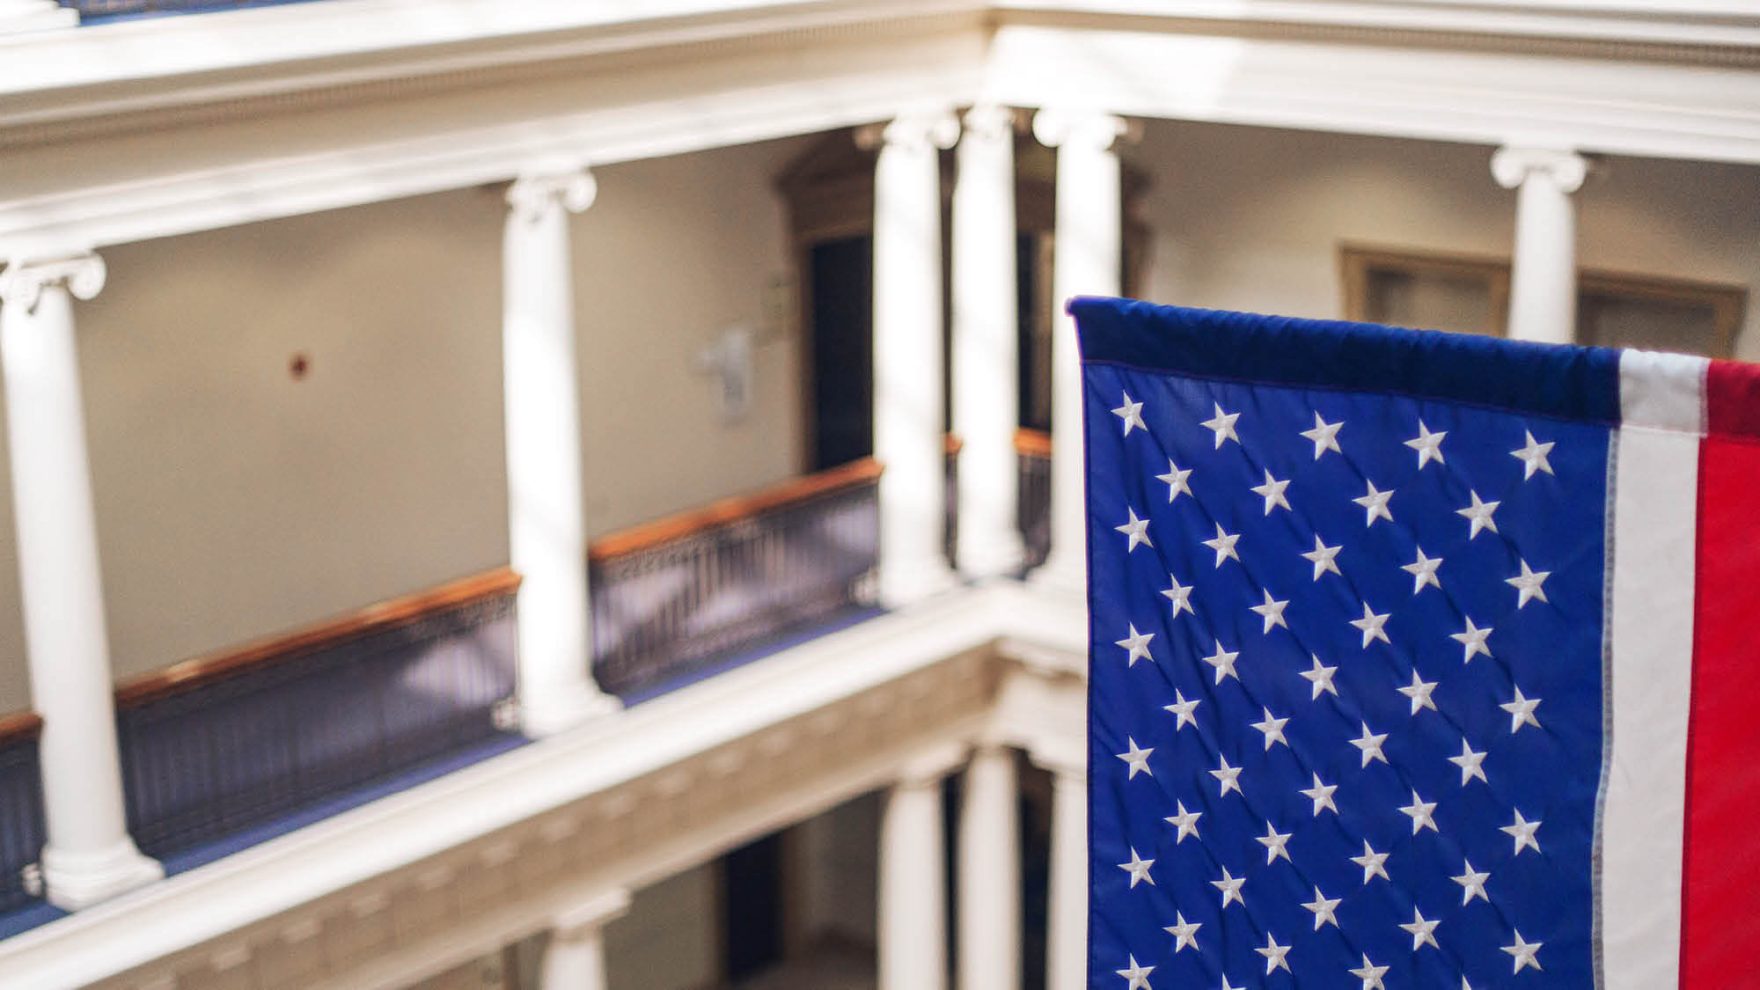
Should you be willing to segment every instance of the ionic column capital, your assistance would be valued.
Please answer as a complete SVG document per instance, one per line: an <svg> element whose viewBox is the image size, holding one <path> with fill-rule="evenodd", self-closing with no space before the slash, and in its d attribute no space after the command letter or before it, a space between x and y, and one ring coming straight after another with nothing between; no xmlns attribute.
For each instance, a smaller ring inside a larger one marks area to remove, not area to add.
<svg viewBox="0 0 1760 990"><path fill-rule="evenodd" d="M596 199L597 183L589 169L579 167L548 170L536 170L523 174L512 183L505 196L515 218L528 222L559 208L575 213L581 213L590 207Z"/></svg>
<svg viewBox="0 0 1760 990"><path fill-rule="evenodd" d="M858 146L868 149L887 147L921 151L953 148L961 133L959 120L950 108L907 111L885 123L861 128L855 133Z"/></svg>
<svg viewBox="0 0 1760 990"><path fill-rule="evenodd" d="M1583 156L1568 150L1512 146L1506 146L1495 152L1491 162L1491 171L1498 184L1507 189L1516 189L1531 178L1546 179L1563 193L1573 193L1580 189L1588 175L1589 161Z"/></svg>
<svg viewBox="0 0 1760 990"><path fill-rule="evenodd" d="M1039 110L1033 117L1033 132L1036 139L1045 146L1055 148L1073 146L1095 151L1110 151L1122 141L1134 140L1140 135L1138 126L1125 118L1098 111L1051 107Z"/></svg>
<svg viewBox="0 0 1760 990"><path fill-rule="evenodd" d="M1014 135L1017 115L1013 108L997 104L978 104L967 110L963 116L963 141L976 140L986 142L1012 141Z"/></svg>
<svg viewBox="0 0 1760 990"><path fill-rule="evenodd" d="M45 289L54 286L65 286L77 299L88 300L96 297L105 285L107 269L101 257L94 253L89 252L72 257L48 260L12 261L0 275L0 303L21 308L27 312L34 311Z"/></svg>

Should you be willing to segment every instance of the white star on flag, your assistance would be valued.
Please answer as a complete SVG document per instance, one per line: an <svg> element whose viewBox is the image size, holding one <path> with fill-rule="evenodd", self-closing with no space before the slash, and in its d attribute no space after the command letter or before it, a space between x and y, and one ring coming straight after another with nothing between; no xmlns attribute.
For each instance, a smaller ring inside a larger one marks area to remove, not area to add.
<svg viewBox="0 0 1760 990"><path fill-rule="evenodd" d="M1326 450L1342 453L1337 440L1337 435L1344 422L1327 423L1319 413L1314 413L1315 428L1301 432L1301 436L1313 442L1315 447L1314 458L1317 462Z"/></svg>
<svg viewBox="0 0 1760 990"><path fill-rule="evenodd" d="M1310 681L1312 691L1311 700L1318 700L1322 693L1331 693L1335 698L1339 694L1333 683L1333 677L1338 668L1334 666L1324 666L1316 655L1311 654L1312 666L1309 671L1298 672L1298 676Z"/></svg>
<svg viewBox="0 0 1760 990"><path fill-rule="evenodd" d="M1378 760L1384 763L1389 763L1382 750L1383 744L1388 737L1386 733L1376 734L1372 733L1366 723L1361 723L1362 735L1356 739L1350 740L1350 744L1361 750L1361 765L1364 769L1373 761Z"/></svg>
<svg viewBox="0 0 1760 990"><path fill-rule="evenodd" d="M1463 887L1462 906L1467 904L1476 897L1489 903L1489 898L1485 889L1485 884L1491 874L1487 872L1475 871L1469 861L1463 860L1463 874L1451 878Z"/></svg>
<svg viewBox="0 0 1760 990"><path fill-rule="evenodd" d="M1388 504L1394 493L1394 489L1378 490L1372 481L1368 481L1366 494L1352 501L1366 510L1366 526L1372 527L1377 519L1385 519L1391 523L1393 519Z"/></svg>
<svg viewBox="0 0 1760 990"><path fill-rule="evenodd" d="M1266 826L1266 834L1255 839L1267 848L1266 861L1268 865L1272 863L1278 858L1292 862L1286 848L1288 842L1292 834L1278 833L1271 822L1267 821Z"/></svg>
<svg viewBox="0 0 1760 990"><path fill-rule="evenodd" d="M1197 826L1197 821L1204 813L1188 811L1181 802L1176 802L1177 814L1163 819L1168 823L1175 826L1178 830L1176 838L1176 845L1180 844L1188 836L1200 838Z"/></svg>
<svg viewBox="0 0 1760 990"><path fill-rule="evenodd" d="M1491 652L1486 644L1486 640L1493 631L1492 627L1478 628L1470 617L1465 617L1466 629L1462 633L1451 634L1450 638L1462 644L1464 648L1463 664L1470 663L1474 655L1479 654L1491 657Z"/></svg>
<svg viewBox="0 0 1760 990"><path fill-rule="evenodd" d="M1321 811L1329 809L1337 816L1338 810L1332 796L1339 786L1323 784L1317 773L1311 773L1313 787L1297 791L1307 797L1313 802L1313 815L1317 818Z"/></svg>
<svg viewBox="0 0 1760 990"><path fill-rule="evenodd" d="M1514 933L1514 944L1501 948L1513 957L1513 966L1512 973L1520 973L1522 969L1530 967L1538 971L1543 970L1537 959L1537 953L1544 943L1538 942L1529 943L1525 941L1517 929Z"/></svg>
<svg viewBox="0 0 1760 990"><path fill-rule="evenodd" d="M1118 754L1117 758L1126 762L1129 768L1127 780L1133 779L1140 772L1153 777L1153 772L1148 765L1148 759L1154 748L1143 749L1138 747L1133 738L1127 737L1128 753Z"/></svg>
<svg viewBox="0 0 1760 990"><path fill-rule="evenodd" d="M1526 698L1518 686L1514 688L1515 694L1514 700L1498 706L1511 715L1511 734L1513 735L1525 725L1541 728L1534 712L1542 700L1538 698Z"/></svg>
<svg viewBox="0 0 1760 990"><path fill-rule="evenodd" d="M1532 848L1537 853L1542 852L1536 836L1538 828L1544 823L1538 820L1530 822L1526 820L1518 809L1514 811L1514 823L1499 830L1513 837L1514 843L1514 851L1512 855L1519 855L1524 848Z"/></svg>
<svg viewBox="0 0 1760 990"><path fill-rule="evenodd" d="M1327 899L1319 887L1314 886L1314 901L1304 902L1302 906L1314 914L1314 930L1318 931L1326 924L1330 923L1335 927L1339 927L1335 912L1342 899Z"/></svg>
<svg viewBox="0 0 1760 990"><path fill-rule="evenodd" d="M1268 708L1262 707L1262 721L1250 723L1251 727L1261 732L1264 737L1264 747L1266 751L1270 750L1274 744L1281 743L1288 748L1288 742L1284 735L1284 727L1289 721L1289 717L1275 718Z"/></svg>
<svg viewBox="0 0 1760 990"><path fill-rule="evenodd" d="M1154 886L1155 882L1149 871L1155 861L1151 859L1146 860L1141 858L1135 849L1131 847L1130 852L1131 859L1129 863L1119 864L1119 868L1130 875L1129 888L1134 889L1141 882L1146 881L1150 886Z"/></svg>
<svg viewBox="0 0 1760 990"><path fill-rule="evenodd" d="M1335 560L1343 545L1327 547L1317 533L1314 539L1314 550L1299 555L1313 564L1313 580L1318 581L1324 573L1330 572L1342 576Z"/></svg>
<svg viewBox="0 0 1760 990"><path fill-rule="evenodd" d="M1365 650L1373 640L1377 640L1392 645L1383 628L1391 613L1374 613L1366 601L1363 605L1363 615L1360 619L1352 620L1348 623L1362 632L1362 646Z"/></svg>
<svg viewBox="0 0 1760 990"><path fill-rule="evenodd" d="M1125 990L1153 990L1148 978L1156 967L1152 966L1142 966L1134 959L1134 955L1129 955L1127 968L1116 971L1117 975L1126 979L1129 983Z"/></svg>
<svg viewBox="0 0 1760 990"><path fill-rule="evenodd" d="M1208 772L1219 782L1219 797L1224 796L1232 790L1238 793L1244 794L1240 787L1239 778L1242 768L1230 766L1225 755L1219 755L1219 768Z"/></svg>
<svg viewBox="0 0 1760 990"><path fill-rule="evenodd" d="M1147 532L1150 520L1139 518L1132 507L1127 507L1128 520L1125 524L1115 527L1115 531L1127 535L1129 542L1127 553L1133 551L1140 545L1154 546Z"/></svg>
<svg viewBox="0 0 1760 990"><path fill-rule="evenodd" d="M1176 953L1188 947L1196 951L1201 951L1195 937L1197 931L1202 927L1202 923L1188 923L1183 917L1183 913L1176 912L1176 921L1174 925L1165 927L1164 931L1175 936L1176 940L1174 951Z"/></svg>
<svg viewBox="0 0 1760 990"><path fill-rule="evenodd" d="M1190 601L1192 586L1181 585L1174 574L1169 573L1169 579L1171 587L1159 593L1170 600L1172 609L1172 617L1176 619L1182 611L1195 615L1195 611Z"/></svg>
<svg viewBox="0 0 1760 990"><path fill-rule="evenodd" d="M1239 903L1244 907L1244 898L1241 892L1245 882L1245 877L1233 877L1228 869L1224 866L1222 880L1211 881L1211 885L1221 891L1222 898L1221 903L1222 908L1226 908L1231 901Z"/></svg>
<svg viewBox="0 0 1760 990"><path fill-rule="evenodd" d="M1211 540L1202 541L1202 545L1211 548L1216 554L1215 565L1219 569L1226 560L1232 558L1238 562L1239 558L1236 546L1240 538L1239 534L1228 534L1218 522L1216 527L1216 537Z"/></svg>
<svg viewBox="0 0 1760 990"><path fill-rule="evenodd" d="M1410 685L1397 688L1398 692L1410 699L1410 714L1414 716L1422 709L1427 708L1433 711L1437 710L1431 696L1438 682L1426 682L1421 679L1418 673L1414 668Z"/></svg>
<svg viewBox="0 0 1760 990"><path fill-rule="evenodd" d="M1219 403L1214 405L1214 417L1201 423L1214 433L1214 449L1220 450L1226 440L1233 440L1238 444L1239 438L1236 432L1236 422L1239 417L1240 413L1225 413Z"/></svg>
<svg viewBox="0 0 1760 990"><path fill-rule="evenodd" d="M1427 828L1434 832L1440 832L1433 818L1434 811L1437 806L1435 802L1424 802L1415 789L1411 791L1412 803L1407 806L1403 806L1397 809L1412 819L1412 835L1417 835L1422 829Z"/></svg>
<svg viewBox="0 0 1760 990"><path fill-rule="evenodd" d="M1156 476L1156 480L1160 481L1168 485L1168 502L1172 503L1180 493L1189 494L1193 493L1187 480L1192 473L1192 469L1181 470L1173 460L1169 458L1168 465L1168 473Z"/></svg>
<svg viewBox="0 0 1760 990"><path fill-rule="evenodd" d="M1387 966L1378 966L1371 962L1367 954L1362 954L1362 968L1350 969L1349 973L1361 980L1361 990L1386 990L1383 978L1391 967ZM1127 990L1135 990L1135 988L1127 988Z"/></svg>
<svg viewBox="0 0 1760 990"><path fill-rule="evenodd" d="M1280 507L1286 510L1292 509L1285 493L1290 484L1290 480L1279 480L1274 478L1268 469L1264 473L1264 484L1255 486L1250 489L1264 500L1264 515L1269 516L1274 508Z"/></svg>
<svg viewBox="0 0 1760 990"><path fill-rule="evenodd" d="M1278 944L1269 932L1266 935L1266 946L1262 948L1257 948L1253 950L1266 958L1266 967L1265 971L1267 975L1280 968L1290 973L1286 959L1291 947Z"/></svg>
<svg viewBox="0 0 1760 990"><path fill-rule="evenodd" d="M1401 569L1414 576L1413 594L1415 595L1422 591L1425 586L1432 586L1441 589L1441 584L1437 572L1444 559L1440 557L1431 558L1427 556L1421 547L1416 547L1416 560L1409 564L1403 565Z"/></svg>
<svg viewBox="0 0 1760 990"><path fill-rule="evenodd" d="M1472 504L1455 512L1468 519L1470 524L1469 540L1476 538L1483 529L1494 533L1498 531L1493 515L1501 503L1498 501L1482 502L1476 491L1469 491Z"/></svg>
<svg viewBox="0 0 1760 990"><path fill-rule="evenodd" d="M1522 461L1524 466L1524 481L1531 479L1538 471L1552 475L1554 472L1547 457L1555 445L1554 442L1538 443L1531 432L1525 431L1525 445L1521 448L1511 452L1512 456Z"/></svg>
<svg viewBox="0 0 1760 990"><path fill-rule="evenodd" d="M1433 433L1427 427L1422 420L1419 420L1419 437L1405 441L1405 445L1417 452L1418 468L1420 472L1432 459L1439 464L1445 464L1440 444L1447 435L1446 431Z"/></svg>
<svg viewBox="0 0 1760 990"><path fill-rule="evenodd" d="M1385 869L1385 862L1391 853L1376 853L1366 839L1363 844L1364 852L1362 856L1350 857L1351 861L1361 867L1364 872L1363 884L1367 885L1374 877L1378 876L1385 880L1391 880Z"/></svg>
<svg viewBox="0 0 1760 990"><path fill-rule="evenodd" d="M1215 684L1221 684L1224 679L1228 677L1239 678L1234 665L1240 653L1225 650L1218 639L1215 643L1215 653L1201 659L1206 663L1212 666L1215 670Z"/></svg>
<svg viewBox="0 0 1760 990"><path fill-rule="evenodd" d="M1433 934L1440 923L1440 920L1428 920L1424 918L1418 908L1414 906L1413 911L1413 922L1399 925L1402 929L1411 934L1413 939L1412 950L1416 952L1425 945L1441 950Z"/></svg>
<svg viewBox="0 0 1760 990"><path fill-rule="evenodd" d="M1164 706L1164 710L1176 715L1176 720L1175 732L1189 724L1196 727L1194 711L1202 699L1186 699L1180 691L1175 689L1175 703Z"/></svg>
<svg viewBox="0 0 1760 990"><path fill-rule="evenodd" d="M1525 560L1519 560L1522 574L1506 579L1506 583L1518 589L1517 610L1521 609L1531 600L1538 600L1543 603L1548 601L1543 588L1543 582L1551 575L1548 571L1533 572Z"/></svg>
<svg viewBox="0 0 1760 990"><path fill-rule="evenodd" d="M1147 433L1147 428L1140 414L1143 405L1141 401L1134 402L1128 392L1123 392L1123 405L1111 410L1112 414L1119 417L1123 422L1123 435L1129 436L1133 428L1143 428Z"/></svg>
<svg viewBox="0 0 1760 990"><path fill-rule="evenodd" d="M1149 649L1149 642L1154 638L1154 633L1141 633L1137 631L1133 624L1129 624L1127 637L1117 641L1115 645L1128 650L1127 667L1133 666L1138 659L1152 659Z"/></svg>
<svg viewBox="0 0 1760 990"><path fill-rule="evenodd" d="M1274 627L1281 626L1287 628L1287 623L1284 617L1283 613L1288 604L1288 600L1275 600L1268 589L1263 589L1263 604L1249 607L1249 610L1260 616L1263 621L1263 634L1269 634Z"/></svg>
<svg viewBox="0 0 1760 990"><path fill-rule="evenodd" d="M1461 785L1465 786L1470 780L1476 778L1483 782L1488 783L1482 765L1487 753L1473 751L1465 738L1463 738L1461 755L1447 758L1461 769Z"/></svg>

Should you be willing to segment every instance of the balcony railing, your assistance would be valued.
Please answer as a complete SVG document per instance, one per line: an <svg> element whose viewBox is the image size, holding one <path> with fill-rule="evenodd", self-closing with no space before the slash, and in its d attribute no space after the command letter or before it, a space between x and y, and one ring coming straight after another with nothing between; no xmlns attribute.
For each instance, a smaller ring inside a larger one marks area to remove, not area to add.
<svg viewBox="0 0 1760 990"><path fill-rule="evenodd" d="M60 6L78 11L82 24L117 18L207 12L255 7L270 6L296 2L306 2L306 0L59 0Z"/></svg>
<svg viewBox="0 0 1760 990"><path fill-rule="evenodd" d="M1018 520L1025 544L1025 568L1030 569L1044 563L1050 549L1051 439L1048 433L1020 428L1015 436L1018 470Z"/></svg>
<svg viewBox="0 0 1760 990"><path fill-rule="evenodd" d="M519 578L504 569L368 608L354 615L213 657L191 660L123 686L117 693L117 712L129 827L139 846L151 856L171 856L309 811L372 785L392 782L426 764L465 753L504 738L495 724L495 708L514 693L515 660L514 597Z"/></svg>
<svg viewBox="0 0 1760 990"><path fill-rule="evenodd" d="M594 675L602 689L622 697L642 696L786 634L871 604L871 585L878 552L878 463L866 459L599 539L590 551Z"/></svg>
<svg viewBox="0 0 1760 990"><path fill-rule="evenodd" d="M43 721L31 712L0 718L0 912L13 910L35 899L41 891L36 875L37 864L45 839L44 809L38 755L38 742Z"/></svg>

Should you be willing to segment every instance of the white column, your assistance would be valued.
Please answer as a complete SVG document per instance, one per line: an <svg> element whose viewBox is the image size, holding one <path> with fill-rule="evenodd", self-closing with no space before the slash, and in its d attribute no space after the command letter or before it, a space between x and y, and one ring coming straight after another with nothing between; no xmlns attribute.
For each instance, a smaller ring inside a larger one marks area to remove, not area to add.
<svg viewBox="0 0 1760 990"><path fill-rule="evenodd" d="M33 709L44 719L40 754L48 836L41 862L49 902L69 910L85 907L161 877L160 865L140 853L127 833L113 703L113 689L76 348L72 298L92 299L103 286L106 271L100 258L89 254L68 260L12 265L0 276L0 363L4 374L18 558Z"/></svg>
<svg viewBox="0 0 1760 990"><path fill-rule="evenodd" d="M1019 567L1025 552L1017 523L1018 471L1012 439L1018 425L1018 290L1013 111L1001 106L981 105L968 111L958 150L958 168L952 203L953 420L955 433L962 439L958 477L958 558L961 571L977 577L1005 574Z"/></svg>
<svg viewBox="0 0 1760 990"><path fill-rule="evenodd" d="M539 990L608 990L603 937L603 926L628 912L630 897L626 890L612 890L593 898L558 916L553 923L552 935L543 957L539 982Z"/></svg>
<svg viewBox="0 0 1760 990"><path fill-rule="evenodd" d="M1047 958L1048 973L1047 990L1082 990L1086 986L1088 905L1087 788L1085 769L1077 759L1040 762L1053 773L1053 804L1051 836Z"/></svg>
<svg viewBox="0 0 1760 990"><path fill-rule="evenodd" d="M994 746L977 749L966 772L958 841L958 990L1021 990L1021 924L1022 902L1017 779L1013 752L1005 747Z"/></svg>
<svg viewBox="0 0 1760 990"><path fill-rule="evenodd" d="M62 7L53 0L0 0L0 35L16 32L75 26L78 22L78 14L74 9Z"/></svg>
<svg viewBox="0 0 1760 990"><path fill-rule="evenodd" d="M873 304L874 448L884 470L879 485L880 523L879 592L884 605L898 606L947 588L953 580L944 552L945 482L941 205L938 149L951 147L958 134L958 121L948 112L902 115L880 130L875 185Z"/></svg>
<svg viewBox="0 0 1760 990"><path fill-rule="evenodd" d="M587 209L597 190L590 173L577 169L521 177L508 190L509 211L504 238L504 389L511 565L522 577L517 603L519 705L523 730L532 735L551 735L615 706L615 700L600 694L591 678L586 546L582 506L581 431L575 352L569 214Z"/></svg>
<svg viewBox="0 0 1760 990"><path fill-rule="evenodd" d="M1052 420L1054 443L1051 470L1051 550L1038 580L1078 589L1085 584L1086 525L1082 427L1083 391L1074 320L1063 310L1067 299L1077 295L1119 295L1122 291L1122 196L1120 162L1113 148L1128 129L1122 118L1098 113L1078 113L1047 109L1035 114L1034 134L1042 144L1058 149L1055 192L1053 287L1057 309L1053 326Z"/></svg>
<svg viewBox="0 0 1760 990"><path fill-rule="evenodd" d="M1587 175L1586 159L1569 151L1508 147L1498 150L1492 160L1492 175L1501 186L1518 190L1508 332L1510 338L1569 344L1575 339L1576 275L1576 235L1574 205L1570 195L1580 188Z"/></svg>
<svg viewBox="0 0 1760 990"><path fill-rule="evenodd" d="M945 830L943 820L941 780L953 767L947 756L937 755L907 769L889 793L882 816L879 853L878 990L946 990L948 976Z"/></svg>

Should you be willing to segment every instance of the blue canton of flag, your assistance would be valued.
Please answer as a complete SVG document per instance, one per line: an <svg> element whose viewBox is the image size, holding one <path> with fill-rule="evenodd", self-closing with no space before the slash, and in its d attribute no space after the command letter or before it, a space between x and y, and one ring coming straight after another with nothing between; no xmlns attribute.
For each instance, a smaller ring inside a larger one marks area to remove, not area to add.
<svg viewBox="0 0 1760 990"><path fill-rule="evenodd" d="M1609 427L1545 410L1435 396L1461 388L1403 391L1409 368L1358 365L1328 379L1328 339L1415 333L1081 300L1088 463L1091 653L1089 986L1103 990L1300 987L1370 989L1596 986L1595 826L1603 753L1602 645ZM1268 355L1263 373L1230 350ZM1432 376L1456 374L1438 352Z"/></svg>

